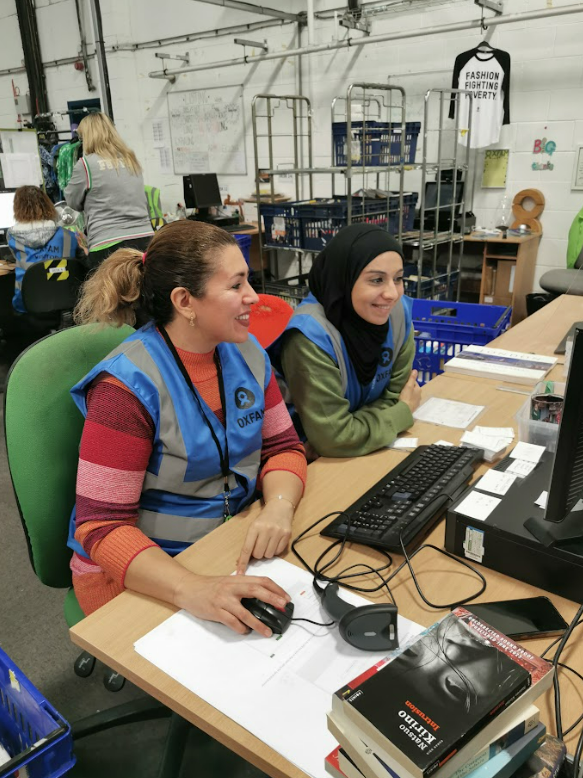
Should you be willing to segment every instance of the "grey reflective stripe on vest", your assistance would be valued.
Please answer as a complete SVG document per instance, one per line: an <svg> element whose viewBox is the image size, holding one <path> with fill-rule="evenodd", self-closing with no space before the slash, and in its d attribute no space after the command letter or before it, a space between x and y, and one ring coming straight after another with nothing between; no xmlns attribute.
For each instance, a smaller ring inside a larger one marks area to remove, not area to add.
<svg viewBox="0 0 583 778"><path fill-rule="evenodd" d="M301 315L310 315L319 323L330 337L338 366L341 374L342 390L345 394L348 386L348 374L343 352L341 335L337 328L329 322L325 315L323 307L320 303L306 303L295 311L292 318ZM395 356L399 353L405 341L406 324L404 308L400 299L391 312L389 320L393 338L393 351Z"/></svg>
<svg viewBox="0 0 583 778"><path fill-rule="evenodd" d="M140 529L147 537L162 539L166 541L172 541L192 543L200 539L224 522L224 518L195 518L155 512L145 510L141 510L138 524Z"/></svg>
<svg viewBox="0 0 583 778"><path fill-rule="evenodd" d="M63 228L64 237L63 242L62 258L68 259L72 257L71 251L72 241L72 236L71 231L67 230L68 229Z"/></svg>
<svg viewBox="0 0 583 778"><path fill-rule="evenodd" d="M110 353L110 358L122 354L151 379L158 391L160 403L159 435L164 440L173 441L174 455L167 451L162 454L158 475L147 471L143 487L143 491L154 490L207 499L215 497L223 492L223 482L221 477L217 476L207 479L185 482L187 459L185 444L180 429L173 402L157 365L143 343L139 339L121 345ZM265 362L263 354L252 342L248 341L238 346L260 386L264 388ZM261 449L230 465L249 478L255 477L260 464ZM230 474L229 485L233 491L237 486L236 475Z"/></svg>

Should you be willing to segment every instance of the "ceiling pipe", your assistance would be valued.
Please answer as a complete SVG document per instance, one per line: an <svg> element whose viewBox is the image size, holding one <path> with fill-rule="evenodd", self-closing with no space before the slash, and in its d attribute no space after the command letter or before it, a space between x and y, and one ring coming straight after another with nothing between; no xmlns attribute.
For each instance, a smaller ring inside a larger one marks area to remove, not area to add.
<svg viewBox="0 0 583 778"><path fill-rule="evenodd" d="M284 19L291 21L299 21L303 18L300 15L261 6L256 6L250 3L239 0L196 0L199 2L225 7L257 14L269 16L273 18Z"/></svg>
<svg viewBox="0 0 583 778"><path fill-rule="evenodd" d="M352 47L364 46L368 44L434 35L442 33L453 32L480 28L482 22L478 19L473 21L448 24L420 30L383 34L355 40L349 39L284 51L244 57L191 66L178 70L153 71L148 74L150 78L166 78L171 75L208 70L261 61L273 60ZM583 12L583 2L575 5L498 17L489 19L487 23L489 27L505 24Z"/></svg>

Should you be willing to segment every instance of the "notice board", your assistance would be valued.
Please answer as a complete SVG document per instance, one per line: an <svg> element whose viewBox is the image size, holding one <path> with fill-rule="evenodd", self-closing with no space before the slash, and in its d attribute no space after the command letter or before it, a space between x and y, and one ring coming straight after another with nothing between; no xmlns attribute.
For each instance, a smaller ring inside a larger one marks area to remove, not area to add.
<svg viewBox="0 0 583 778"><path fill-rule="evenodd" d="M245 147L245 126L243 110L243 86L230 86L168 93L169 117L174 173L180 175L195 173L211 173L235 175L245 175L247 171Z"/></svg>

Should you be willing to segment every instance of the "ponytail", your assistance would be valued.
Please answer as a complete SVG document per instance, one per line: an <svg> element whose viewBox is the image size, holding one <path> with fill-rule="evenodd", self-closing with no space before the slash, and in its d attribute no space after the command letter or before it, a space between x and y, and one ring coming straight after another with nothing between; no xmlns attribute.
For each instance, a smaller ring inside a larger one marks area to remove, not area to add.
<svg viewBox="0 0 583 778"><path fill-rule="evenodd" d="M143 277L143 268L142 253L132 248L120 248L103 261L84 283L80 298L75 308L74 319L77 324L98 323L120 327L124 324L134 325L136 321L136 313L140 306Z"/></svg>

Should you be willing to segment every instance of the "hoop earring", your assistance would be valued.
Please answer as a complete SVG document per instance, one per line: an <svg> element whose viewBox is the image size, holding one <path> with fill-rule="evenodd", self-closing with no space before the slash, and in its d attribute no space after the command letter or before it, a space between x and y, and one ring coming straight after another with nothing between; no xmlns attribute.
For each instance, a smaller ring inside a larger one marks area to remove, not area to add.
<svg viewBox="0 0 583 778"><path fill-rule="evenodd" d="M195 318L194 313L191 312L189 321L189 325L192 327L195 327Z"/></svg>

